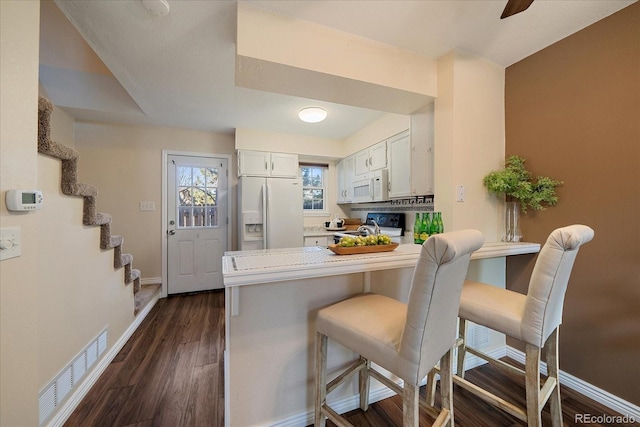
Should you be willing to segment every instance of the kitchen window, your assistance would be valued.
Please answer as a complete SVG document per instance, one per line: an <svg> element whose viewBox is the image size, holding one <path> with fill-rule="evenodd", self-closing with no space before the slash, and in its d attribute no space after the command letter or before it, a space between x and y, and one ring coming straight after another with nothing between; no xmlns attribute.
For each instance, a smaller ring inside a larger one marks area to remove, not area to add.
<svg viewBox="0 0 640 427"><path fill-rule="evenodd" d="M303 199L303 210L305 214L311 214L318 213L327 214L326 199L327 195L326 186L328 165L316 164L300 163L300 170L302 179Z"/></svg>

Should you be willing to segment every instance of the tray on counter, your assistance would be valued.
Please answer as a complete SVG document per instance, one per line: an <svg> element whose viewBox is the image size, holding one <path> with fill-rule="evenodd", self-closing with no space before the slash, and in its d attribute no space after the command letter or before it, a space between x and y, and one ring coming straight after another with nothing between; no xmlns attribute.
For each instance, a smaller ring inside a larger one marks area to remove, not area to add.
<svg viewBox="0 0 640 427"><path fill-rule="evenodd" d="M330 244L328 247L331 251L339 255L360 254L382 252L387 252L395 250L400 244L395 243L387 245L377 245L365 246L343 247L338 246L335 244Z"/></svg>

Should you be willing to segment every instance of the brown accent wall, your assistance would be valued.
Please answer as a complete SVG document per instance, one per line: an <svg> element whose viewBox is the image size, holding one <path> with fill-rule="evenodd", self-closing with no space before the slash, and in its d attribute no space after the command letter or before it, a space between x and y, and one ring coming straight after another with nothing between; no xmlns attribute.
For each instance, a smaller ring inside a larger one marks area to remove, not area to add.
<svg viewBox="0 0 640 427"><path fill-rule="evenodd" d="M560 329L560 361L562 370L635 404L640 404L640 370L637 365L640 360L640 1L507 68L505 77L506 155L517 154L527 159L527 166L534 174L547 175L565 181L558 193L560 198L558 206L547 210L528 214L523 218L522 231L526 241L543 243L554 228L574 223L584 223L595 230L595 239L580 249L565 298L563 323ZM510 289L525 293L534 259L529 257L510 257L507 262L507 281ZM511 340L507 343L522 350L522 344Z"/></svg>

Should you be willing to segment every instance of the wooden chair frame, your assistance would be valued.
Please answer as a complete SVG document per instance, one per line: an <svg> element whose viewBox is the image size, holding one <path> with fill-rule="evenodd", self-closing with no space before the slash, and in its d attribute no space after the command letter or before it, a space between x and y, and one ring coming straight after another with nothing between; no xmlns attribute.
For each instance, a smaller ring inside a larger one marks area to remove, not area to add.
<svg viewBox="0 0 640 427"><path fill-rule="evenodd" d="M359 386L360 408L364 411L368 410L369 404L370 378L372 377L399 395L403 396L403 427L419 427L419 410L423 409L436 418L433 426L453 426L452 358L450 349L440 360L441 372L441 388L442 408L439 413L425 401L419 401L419 385L404 382L404 386L400 386L371 367L371 361L361 357L331 381L327 384L326 377L326 372L328 337L322 333L316 332L316 368L315 413L314 426L319 427L325 427L327 418L340 427L354 427L345 418L329 407L326 401L326 396L338 386L351 378L354 374L359 373Z"/></svg>
<svg viewBox="0 0 640 427"><path fill-rule="evenodd" d="M460 319L460 338L457 343L457 366L456 373L452 379L454 383L489 403L525 422L530 426L542 427L541 413L545 405L549 400L552 425L558 427L563 425L559 379L558 352L558 327L551 333L542 349L534 345L526 344L526 361L524 370L503 361L496 359L485 353L467 345L465 340L467 323L466 319ZM464 360L467 352L479 357L503 371L517 374L525 378L526 400L526 408L522 408L479 387L464 378ZM431 371L427 379L427 404L433 406L435 389L435 371ZM540 365L540 352L544 350L547 366L547 377L541 388Z"/></svg>

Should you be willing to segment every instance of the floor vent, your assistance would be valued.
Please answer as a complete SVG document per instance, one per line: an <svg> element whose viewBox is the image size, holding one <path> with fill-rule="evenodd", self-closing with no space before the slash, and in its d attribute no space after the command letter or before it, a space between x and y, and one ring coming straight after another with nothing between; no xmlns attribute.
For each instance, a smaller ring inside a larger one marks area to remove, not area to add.
<svg viewBox="0 0 640 427"><path fill-rule="evenodd" d="M473 333L472 338L472 345L477 348L481 348L489 344L489 332L488 328L480 325L474 325L473 330L472 328Z"/></svg>
<svg viewBox="0 0 640 427"><path fill-rule="evenodd" d="M108 341L107 329L105 329L93 340L66 366L62 370L51 382L44 387L39 396L39 424L43 425L55 411L56 407L58 407L70 393L76 385L80 383L86 372L90 370L93 365L106 350Z"/></svg>

